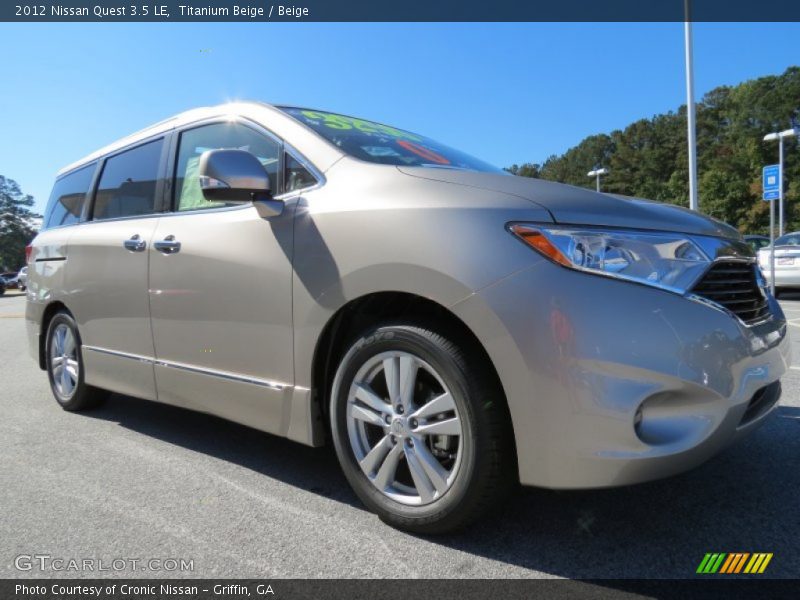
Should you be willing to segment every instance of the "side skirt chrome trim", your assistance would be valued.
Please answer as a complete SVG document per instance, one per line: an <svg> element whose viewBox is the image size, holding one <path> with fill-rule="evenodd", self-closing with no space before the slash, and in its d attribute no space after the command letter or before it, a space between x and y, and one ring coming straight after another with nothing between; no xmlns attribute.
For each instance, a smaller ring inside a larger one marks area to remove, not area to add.
<svg viewBox="0 0 800 600"><path fill-rule="evenodd" d="M136 360L147 363L152 363L154 362L152 358L140 355L122 352L89 345L82 344L82 350L90 350L98 353Z"/></svg>
<svg viewBox="0 0 800 600"><path fill-rule="evenodd" d="M117 351L95 346L86 345L82 345L82 349L118 357L136 360L154 365L181 370L238 382L256 385L280 391L285 389L295 387L289 384L218 370L203 368L187 364L161 360L150 357Z"/></svg>

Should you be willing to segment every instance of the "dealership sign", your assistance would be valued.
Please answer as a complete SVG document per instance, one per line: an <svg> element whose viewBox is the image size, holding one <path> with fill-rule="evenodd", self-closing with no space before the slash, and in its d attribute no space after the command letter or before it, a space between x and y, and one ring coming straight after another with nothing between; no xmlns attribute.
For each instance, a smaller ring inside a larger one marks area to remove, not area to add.
<svg viewBox="0 0 800 600"><path fill-rule="evenodd" d="M763 200L768 201L778 199L780 195L780 169L779 165L771 165L763 167L762 187L763 185Z"/></svg>

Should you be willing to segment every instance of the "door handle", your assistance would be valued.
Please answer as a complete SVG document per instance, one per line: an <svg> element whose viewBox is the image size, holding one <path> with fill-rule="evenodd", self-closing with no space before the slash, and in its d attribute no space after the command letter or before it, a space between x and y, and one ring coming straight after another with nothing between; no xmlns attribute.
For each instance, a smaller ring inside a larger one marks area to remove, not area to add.
<svg viewBox="0 0 800 600"><path fill-rule="evenodd" d="M123 244L124 248L132 252L140 252L146 250L146 241L142 239L139 234L135 234L129 239L124 241Z"/></svg>
<svg viewBox="0 0 800 600"><path fill-rule="evenodd" d="M165 254L171 254L179 252L181 247L181 243L175 240L175 235L170 235L163 239L164 240L154 242L153 245L156 250Z"/></svg>

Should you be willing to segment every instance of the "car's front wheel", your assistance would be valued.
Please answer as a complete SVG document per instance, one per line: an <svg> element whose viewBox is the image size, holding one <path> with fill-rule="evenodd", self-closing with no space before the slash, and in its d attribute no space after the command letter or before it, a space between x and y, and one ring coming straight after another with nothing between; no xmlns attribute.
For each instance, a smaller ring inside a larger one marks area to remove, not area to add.
<svg viewBox="0 0 800 600"><path fill-rule="evenodd" d="M363 332L342 358L333 384L330 411L334 445L345 475L362 501L388 524L410 531L429 534L449 532L465 526L499 501L515 481L516 465L511 429L503 394L487 366L468 353L468 344L454 336L441 334L429 328L413 325L385 325Z"/></svg>
<svg viewBox="0 0 800 600"><path fill-rule="evenodd" d="M84 380L84 369L79 335L77 325L71 315L66 310L56 314L48 324L46 343L46 366L52 393L63 409L70 411L79 411L97 406L106 399L109 392L87 385Z"/></svg>

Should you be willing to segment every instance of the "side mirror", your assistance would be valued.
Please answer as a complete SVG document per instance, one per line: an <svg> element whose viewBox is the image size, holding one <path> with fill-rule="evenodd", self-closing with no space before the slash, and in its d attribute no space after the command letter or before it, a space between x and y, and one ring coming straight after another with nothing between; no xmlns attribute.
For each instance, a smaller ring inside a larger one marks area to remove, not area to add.
<svg viewBox="0 0 800 600"><path fill-rule="evenodd" d="M234 149L218 149L205 151L200 157L199 166L200 187L206 200L242 203L271 199L271 191L269 178L264 168L258 159L252 154L244 150Z"/></svg>

